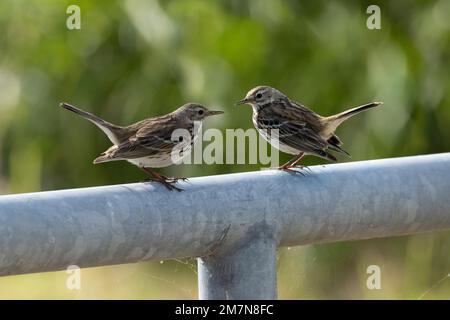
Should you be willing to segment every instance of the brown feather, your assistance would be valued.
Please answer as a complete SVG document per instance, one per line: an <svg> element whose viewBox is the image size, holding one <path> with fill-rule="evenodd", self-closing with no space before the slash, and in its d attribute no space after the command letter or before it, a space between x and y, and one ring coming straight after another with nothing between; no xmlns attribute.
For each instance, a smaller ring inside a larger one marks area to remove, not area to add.
<svg viewBox="0 0 450 320"><path fill-rule="evenodd" d="M342 148L342 142L334 133L337 127L344 121L354 115L365 110L379 106L381 103L375 102L351 109L330 117L322 117L310 109L303 105L290 99L285 95L276 89L266 86L258 86L249 91L244 99L239 101L238 104L250 104L253 108L253 123L263 137L271 143L275 139L280 150L297 156L304 153L318 156L331 161L338 161L335 157L326 150L328 149L349 155L349 153Z"/></svg>

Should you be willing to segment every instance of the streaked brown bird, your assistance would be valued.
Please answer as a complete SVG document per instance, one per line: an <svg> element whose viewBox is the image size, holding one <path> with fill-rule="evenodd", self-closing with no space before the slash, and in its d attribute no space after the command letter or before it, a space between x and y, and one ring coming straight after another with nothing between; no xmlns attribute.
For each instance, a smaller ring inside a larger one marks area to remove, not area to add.
<svg viewBox="0 0 450 320"><path fill-rule="evenodd" d="M348 110L338 114L326 117L321 116L303 105L288 98L285 94L274 88L266 86L259 86L250 90L247 94L245 98L237 102L236 105L247 104L252 105L253 111L253 121L254 125L263 138L283 152L290 154L295 155L292 159L278 169L292 172L301 173L300 171L292 170L304 155L314 155L332 161L337 161L336 157L329 152L331 150L343 153L350 154L342 148L342 143L335 131L339 125L354 115L366 110L382 105L382 102L373 102L357 107Z"/></svg>
<svg viewBox="0 0 450 320"><path fill-rule="evenodd" d="M189 154L199 134L202 121L209 116L222 114L222 111L212 111L197 103L188 103L169 114L162 116L150 118L143 120L128 126L118 126L104 120L90 113L75 107L67 103L61 103L60 106L77 114L96 125L106 134L113 145L93 161L94 164L119 160L125 160L137 166L149 175L151 181L156 181L163 184L167 189L181 191L182 189L173 185L179 180L187 180L182 177L167 177L152 170L152 168L168 167Z"/></svg>

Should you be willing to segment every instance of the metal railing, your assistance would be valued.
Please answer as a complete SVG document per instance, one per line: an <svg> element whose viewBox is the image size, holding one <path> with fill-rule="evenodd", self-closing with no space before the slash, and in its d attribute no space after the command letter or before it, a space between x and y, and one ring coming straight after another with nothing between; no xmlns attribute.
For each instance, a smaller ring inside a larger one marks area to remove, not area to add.
<svg viewBox="0 0 450 320"><path fill-rule="evenodd" d="M276 247L402 235L450 228L450 153L347 163L313 167L302 176L272 170L194 178L182 185L186 192L170 192L158 185L142 183L1 196L0 201L0 276L65 269L69 265L89 267L150 260L186 257L198 257L199 293L201 299L265 299L276 298Z"/></svg>

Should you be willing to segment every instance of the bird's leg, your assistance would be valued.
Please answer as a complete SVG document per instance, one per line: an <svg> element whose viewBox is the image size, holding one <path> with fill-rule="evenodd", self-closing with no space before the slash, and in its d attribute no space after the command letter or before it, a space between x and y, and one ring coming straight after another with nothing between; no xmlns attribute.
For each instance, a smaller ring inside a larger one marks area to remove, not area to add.
<svg viewBox="0 0 450 320"><path fill-rule="evenodd" d="M287 162L281 166L277 167L274 168L280 170L292 171L294 170L288 170L292 163L296 158L296 155L295 157L291 159Z"/></svg>
<svg viewBox="0 0 450 320"><path fill-rule="evenodd" d="M304 154L305 153L301 153L301 156L292 163L291 166L294 167L294 166L299 168L302 169L306 169L310 170L311 169L307 166L303 166L303 165L296 166L297 163L303 158Z"/></svg>
<svg viewBox="0 0 450 320"><path fill-rule="evenodd" d="M303 158L304 154L305 153L301 152L290 165L291 166L293 167L294 166ZM303 166L299 166L302 168L303 168Z"/></svg>
<svg viewBox="0 0 450 320"><path fill-rule="evenodd" d="M299 155L295 156L287 162L280 167L278 168L282 169L280 168L285 168L289 167L297 160L298 156Z"/></svg>
<svg viewBox="0 0 450 320"><path fill-rule="evenodd" d="M154 181L159 182L159 180L154 177L153 173L149 170L143 167L138 166L138 168L145 172L147 175L147 179L146 179L141 182L147 182Z"/></svg>
<svg viewBox="0 0 450 320"><path fill-rule="evenodd" d="M145 181L150 181L161 182L161 179L155 175L155 172L154 172L148 168L140 166L138 166L138 168L145 172L148 176L148 179Z"/></svg>
<svg viewBox="0 0 450 320"><path fill-rule="evenodd" d="M167 189L171 191L174 190L178 191L182 191L184 190L180 188L173 185L176 181L175 179L175 181L150 169L145 167L139 167L142 171L146 172L150 177L150 180L158 182L164 185Z"/></svg>
<svg viewBox="0 0 450 320"><path fill-rule="evenodd" d="M294 166L303 158L304 154L305 153L301 152L296 156L280 167L279 166L279 170L282 170L287 172L303 174L302 172L297 170L295 170L291 169L296 167ZM301 166L300 165L300 169L302 169L305 167Z"/></svg>

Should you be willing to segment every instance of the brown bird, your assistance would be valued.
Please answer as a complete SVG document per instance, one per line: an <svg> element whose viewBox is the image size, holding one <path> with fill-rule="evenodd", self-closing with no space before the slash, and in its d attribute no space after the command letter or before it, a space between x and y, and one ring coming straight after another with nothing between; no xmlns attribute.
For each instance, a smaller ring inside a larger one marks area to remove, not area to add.
<svg viewBox="0 0 450 320"><path fill-rule="evenodd" d="M252 106L253 110L253 121L254 125L263 138L283 152L296 156L278 169L297 173L300 171L292 170L304 155L314 155L332 161L338 161L328 150L332 150L350 155L342 147L342 142L334 132L340 124L354 115L366 110L372 108L382 105L382 102L373 102L357 107L348 110L338 114L326 117L321 116L303 105L290 99L284 94L276 89L266 86L259 86L250 90L247 94L245 98L237 102L238 105L243 104L248 104Z"/></svg>
<svg viewBox="0 0 450 320"><path fill-rule="evenodd" d="M183 191L174 185L178 180L187 180L182 177L167 177L152 170L154 168L167 167L187 156L198 137L202 121L207 117L224 113L220 111L212 111L199 104L193 103L188 103L169 114L162 116L150 118L143 120L128 126L119 126L108 122L88 112L84 111L66 103L61 103L60 106L77 114L98 126L109 138L113 145L93 161L94 164L119 160L125 160L137 166L150 176L150 180L162 183L168 190Z"/></svg>

